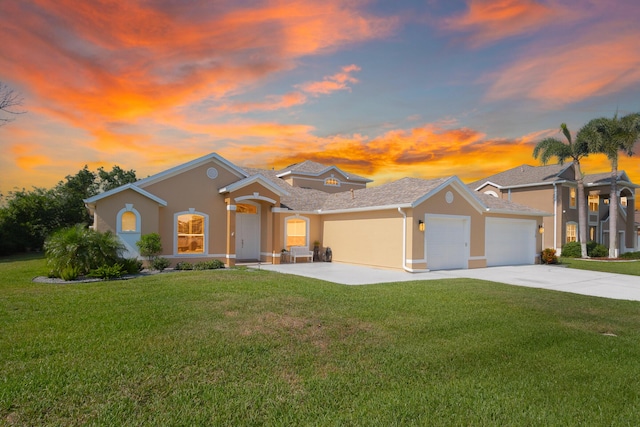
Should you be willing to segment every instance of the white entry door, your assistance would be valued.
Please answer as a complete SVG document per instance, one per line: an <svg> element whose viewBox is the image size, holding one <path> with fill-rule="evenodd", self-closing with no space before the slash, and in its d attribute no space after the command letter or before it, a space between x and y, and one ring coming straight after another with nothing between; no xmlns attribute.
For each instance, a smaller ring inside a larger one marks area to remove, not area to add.
<svg viewBox="0 0 640 427"><path fill-rule="evenodd" d="M425 223L425 237L427 268L431 270L454 269L464 269L468 268L470 231L469 226L469 218L460 216L447 216L427 215Z"/></svg>
<svg viewBox="0 0 640 427"><path fill-rule="evenodd" d="M260 211L258 206L247 204L238 204L236 214L236 260L260 260L260 229L259 225Z"/></svg>

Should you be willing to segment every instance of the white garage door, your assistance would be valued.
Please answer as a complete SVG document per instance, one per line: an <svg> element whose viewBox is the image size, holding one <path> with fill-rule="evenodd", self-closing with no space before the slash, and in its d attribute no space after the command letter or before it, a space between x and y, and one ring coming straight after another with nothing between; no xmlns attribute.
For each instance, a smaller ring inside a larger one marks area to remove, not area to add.
<svg viewBox="0 0 640 427"><path fill-rule="evenodd" d="M515 265L535 264L536 226L536 220L530 220L506 219L502 218L486 218L486 234L485 247L488 266Z"/></svg>
<svg viewBox="0 0 640 427"><path fill-rule="evenodd" d="M427 266L428 270L459 269L468 268L469 247L469 230L467 217L449 216L427 216L425 223L425 231L427 262Z"/></svg>

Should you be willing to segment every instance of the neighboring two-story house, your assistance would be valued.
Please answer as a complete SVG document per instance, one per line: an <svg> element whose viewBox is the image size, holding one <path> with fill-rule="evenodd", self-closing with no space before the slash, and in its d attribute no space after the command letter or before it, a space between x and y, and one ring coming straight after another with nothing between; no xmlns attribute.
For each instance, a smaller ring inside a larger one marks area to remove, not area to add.
<svg viewBox="0 0 640 427"><path fill-rule="evenodd" d="M405 178L375 187L367 187L371 180L334 167L307 161L292 165L279 171L240 167L213 153L157 174L84 200L94 219L93 228L99 231L111 230L124 242L130 256L138 256L136 244L142 234L160 233L164 256L174 264L180 261L195 262L217 258L232 267L237 261L256 260L276 264L283 260L283 251L301 247L311 250L315 243L332 249L333 261L415 271L536 263L542 248L542 236L538 231L545 217L552 214L542 209L473 191L455 176L429 180Z"/></svg>
<svg viewBox="0 0 640 427"><path fill-rule="evenodd" d="M531 166L522 165L471 183L469 187L478 192L514 202L552 213L553 215L544 219L543 246L559 250L565 243L579 240L577 200L577 184L574 178L574 163L567 163L563 165ZM598 242L608 247L609 243L609 199L611 174L598 174L584 176L585 196L588 207L587 240ZM638 250L638 227L635 220L635 191L639 186L632 183L624 171L619 171L618 176L619 207L617 220L619 253Z"/></svg>

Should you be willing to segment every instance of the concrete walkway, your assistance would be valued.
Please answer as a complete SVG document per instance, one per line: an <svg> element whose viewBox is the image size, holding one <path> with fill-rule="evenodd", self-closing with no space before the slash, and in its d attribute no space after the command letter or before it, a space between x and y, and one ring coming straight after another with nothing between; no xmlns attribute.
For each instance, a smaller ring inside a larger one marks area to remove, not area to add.
<svg viewBox="0 0 640 427"><path fill-rule="evenodd" d="M261 265L260 269L319 279L340 284L353 285L453 278L470 278L523 286L615 299L640 301L640 276L633 276L565 268L560 266L535 265L496 267L460 270L454 270L414 273L337 263L319 263L310 263L267 265Z"/></svg>

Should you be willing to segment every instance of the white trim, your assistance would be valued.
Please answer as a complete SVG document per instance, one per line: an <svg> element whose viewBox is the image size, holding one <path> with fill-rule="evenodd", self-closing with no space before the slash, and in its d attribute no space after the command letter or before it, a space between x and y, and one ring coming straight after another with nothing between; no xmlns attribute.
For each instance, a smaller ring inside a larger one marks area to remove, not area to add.
<svg viewBox="0 0 640 427"><path fill-rule="evenodd" d="M309 248L310 219L306 217L301 216L298 214L295 215L292 215L284 218L284 241L283 239L285 249L287 246L287 222L292 219L297 219L305 221L306 225L305 226L305 247ZM295 246L300 246L299 244Z"/></svg>
<svg viewBox="0 0 640 427"><path fill-rule="evenodd" d="M125 204L125 208L123 208L118 212L116 220L116 232L118 235L123 234L141 234L141 216L139 212L134 208L133 209L133 204ZM127 212L130 212L134 214L136 218L136 231L122 231L122 215Z"/></svg>
<svg viewBox="0 0 640 427"><path fill-rule="evenodd" d="M362 177L351 177L346 173L337 167L335 166L330 166L318 172L298 171L290 169L286 171L276 175L279 178L289 175L312 176L319 176L333 170L342 175L346 180L351 181L372 182L370 179Z"/></svg>
<svg viewBox="0 0 640 427"><path fill-rule="evenodd" d="M269 190L280 196L285 196L290 194L287 191L277 185L262 175L260 174L256 174L238 181L219 189L220 194L233 192L255 183L259 183L265 187Z"/></svg>
<svg viewBox="0 0 640 427"><path fill-rule="evenodd" d="M390 210L394 210L414 207L408 203L404 203L406 204L401 204L381 206L376 206L357 208L337 209L324 211L319 209L315 214L335 214L355 212L366 212L371 211Z"/></svg>
<svg viewBox="0 0 640 427"><path fill-rule="evenodd" d="M260 200L265 201L271 204L277 204L276 200L264 196L260 196L259 193L254 193L254 195L248 196L242 196L235 198L234 199L235 202L239 202L249 200Z"/></svg>
<svg viewBox="0 0 640 427"><path fill-rule="evenodd" d="M124 185L83 200L85 204L90 205L94 205L98 201L102 199L129 189L138 193L154 201L160 205L165 207L167 206L167 202L160 198L138 187L137 185L139 181L138 182L126 184Z"/></svg>
<svg viewBox="0 0 640 427"><path fill-rule="evenodd" d="M249 175L246 172L220 156L216 153L212 153L174 167L136 182L136 185L143 187L164 180L195 168L212 161L216 161L219 165L240 178L245 178Z"/></svg>
<svg viewBox="0 0 640 427"><path fill-rule="evenodd" d="M237 206L235 205L227 205L227 211L235 211L237 210Z"/></svg>
<svg viewBox="0 0 640 427"><path fill-rule="evenodd" d="M236 255L234 254L224 254L224 256L228 259L235 259L236 257Z"/></svg>
<svg viewBox="0 0 640 427"><path fill-rule="evenodd" d="M406 262L408 264L414 264L425 263L426 265L426 259L407 259Z"/></svg>
<svg viewBox="0 0 640 427"><path fill-rule="evenodd" d="M463 182L456 176L452 176L437 187L415 201L411 203L411 207L416 207L425 201L449 186L451 186L475 209L480 213L487 209L487 206L483 204Z"/></svg>

